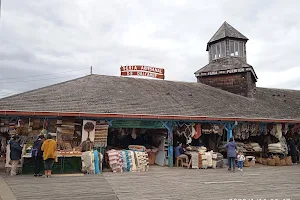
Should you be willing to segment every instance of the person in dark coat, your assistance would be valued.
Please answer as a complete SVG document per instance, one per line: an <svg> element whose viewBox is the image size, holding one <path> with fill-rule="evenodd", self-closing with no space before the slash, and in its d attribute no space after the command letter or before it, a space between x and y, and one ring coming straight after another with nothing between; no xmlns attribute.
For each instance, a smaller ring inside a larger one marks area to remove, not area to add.
<svg viewBox="0 0 300 200"><path fill-rule="evenodd" d="M34 160L34 175L35 177L39 176L43 176L44 175L40 174L41 168L43 164L43 151L41 149L42 143L43 145L44 135L39 135L36 141L35 140L33 145L32 152L32 157Z"/></svg>
<svg viewBox="0 0 300 200"><path fill-rule="evenodd" d="M228 169L230 172L232 168L234 172L235 170L235 166L236 152L236 148L237 150L236 144L233 140L233 138L230 138L229 142L225 145L225 147L227 150L228 165Z"/></svg>
<svg viewBox="0 0 300 200"><path fill-rule="evenodd" d="M13 176L17 175L17 169L19 162L19 161L21 158L22 152L22 148L19 142L20 139L19 136L13 136L11 141L10 142L10 156L11 162L10 162L12 166L11 169L11 176Z"/></svg>
<svg viewBox="0 0 300 200"><path fill-rule="evenodd" d="M293 137L290 137L287 142L289 149L289 154L292 158L292 160L293 164L297 164L297 150L294 139Z"/></svg>

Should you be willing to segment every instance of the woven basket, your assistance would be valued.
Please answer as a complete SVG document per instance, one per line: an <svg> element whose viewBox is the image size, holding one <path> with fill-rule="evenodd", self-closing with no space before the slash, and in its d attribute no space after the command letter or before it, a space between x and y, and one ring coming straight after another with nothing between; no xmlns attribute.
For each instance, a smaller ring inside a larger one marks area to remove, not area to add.
<svg viewBox="0 0 300 200"><path fill-rule="evenodd" d="M275 165L277 166L281 166L280 158L278 156L274 156L273 159L275 159Z"/></svg>
<svg viewBox="0 0 300 200"><path fill-rule="evenodd" d="M246 159L245 158L244 167L250 167L250 164L248 160Z"/></svg>
<svg viewBox="0 0 300 200"><path fill-rule="evenodd" d="M268 159L267 162L269 166L275 166L276 164L275 163L275 159Z"/></svg>
<svg viewBox="0 0 300 200"><path fill-rule="evenodd" d="M292 161L291 156L287 156L289 157L285 157L285 161L287 166L291 166L292 165Z"/></svg>
<svg viewBox="0 0 300 200"><path fill-rule="evenodd" d="M262 164L263 160L264 159L260 157L256 159L256 162Z"/></svg>
<svg viewBox="0 0 300 200"><path fill-rule="evenodd" d="M262 162L263 165L268 165L268 160L267 159L263 159Z"/></svg>
<svg viewBox="0 0 300 200"><path fill-rule="evenodd" d="M283 160L280 160L281 166L286 166L286 162L285 159L281 159Z"/></svg>

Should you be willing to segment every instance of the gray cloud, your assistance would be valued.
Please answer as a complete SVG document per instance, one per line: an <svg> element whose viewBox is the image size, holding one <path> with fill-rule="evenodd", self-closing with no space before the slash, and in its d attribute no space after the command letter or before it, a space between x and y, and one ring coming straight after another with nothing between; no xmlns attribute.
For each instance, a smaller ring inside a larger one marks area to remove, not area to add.
<svg viewBox="0 0 300 200"><path fill-rule="evenodd" d="M300 52L299 44L300 22L299 1L291 0L287 3L281 0L251 1L239 1L227 0L216 2L189 0L124 1L114 0L108 2L95 0L76 1L60 0L45 1L33 0L29 1L9 0L3 0L0 33L0 97L40 87L89 74L89 66L93 65L94 73L112 75L119 75L119 65L143 64L166 68L166 78L170 80L189 81L196 81L193 73L208 63L206 44L225 20L249 38L247 45L248 64L253 65L259 77L258 86L296 89L300 89L300 70L300 66L296 60ZM17 77L28 77L15 79Z"/></svg>

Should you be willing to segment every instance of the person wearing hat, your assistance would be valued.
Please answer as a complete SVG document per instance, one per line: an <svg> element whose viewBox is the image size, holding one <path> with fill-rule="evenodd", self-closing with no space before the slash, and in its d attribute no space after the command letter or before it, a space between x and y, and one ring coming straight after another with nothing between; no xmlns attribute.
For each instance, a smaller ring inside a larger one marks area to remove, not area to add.
<svg viewBox="0 0 300 200"><path fill-rule="evenodd" d="M10 157L11 161L10 162L12 166L11 169L11 176L13 176L17 175L17 167L21 158L22 152L22 148L19 142L20 137L16 135L14 136L13 136L11 141L10 142Z"/></svg>

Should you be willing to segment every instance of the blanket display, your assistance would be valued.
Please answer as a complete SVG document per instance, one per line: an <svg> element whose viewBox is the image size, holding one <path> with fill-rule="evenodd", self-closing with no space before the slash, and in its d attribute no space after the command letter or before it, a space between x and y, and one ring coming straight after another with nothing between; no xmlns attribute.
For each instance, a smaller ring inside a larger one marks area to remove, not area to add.
<svg viewBox="0 0 300 200"><path fill-rule="evenodd" d="M82 171L87 173L89 174L93 174L95 173L94 152L92 151L85 151L87 152L83 152L81 157L82 161Z"/></svg>
<svg viewBox="0 0 300 200"><path fill-rule="evenodd" d="M149 169L149 165L148 156L147 152L143 152L130 150L115 150L114 149L107 151L107 152L109 160L109 164L113 172L139 172L148 171Z"/></svg>
<svg viewBox="0 0 300 200"><path fill-rule="evenodd" d="M111 151L107 151L108 156L109 160L109 164L113 172L121 172L123 171L122 167L123 165L123 161L121 156L120 158L120 152L116 150L109 150Z"/></svg>
<svg viewBox="0 0 300 200"><path fill-rule="evenodd" d="M247 151L261 152L262 150L261 146L257 143L248 143L250 144L245 144L244 147Z"/></svg>
<svg viewBox="0 0 300 200"><path fill-rule="evenodd" d="M199 153L197 152L190 152L191 156L192 164L192 169L198 169L199 167Z"/></svg>
<svg viewBox="0 0 300 200"><path fill-rule="evenodd" d="M284 137L283 136L280 140L280 142L278 143L269 144L268 147L268 151L271 153L278 153L286 155L288 154L288 149L286 141Z"/></svg>
<svg viewBox="0 0 300 200"><path fill-rule="evenodd" d="M243 152L247 150L244 148L244 143L238 142L236 142L237 150L238 151L242 151ZM226 143L225 141L223 144L223 149L224 147L224 146Z"/></svg>
<svg viewBox="0 0 300 200"><path fill-rule="evenodd" d="M103 122L96 122L95 131L94 143L94 147L106 147L107 145L107 141L108 131L109 125L107 123Z"/></svg>
<svg viewBox="0 0 300 200"><path fill-rule="evenodd" d="M261 146L257 143L251 143L245 144L241 142L236 142L237 149L238 153L239 151L243 152L250 151L257 152L261 152L262 150ZM222 152L226 152L226 150L224 146L228 143L226 142L221 142L220 146L219 147L219 151Z"/></svg>
<svg viewBox="0 0 300 200"><path fill-rule="evenodd" d="M270 125L269 129L271 129L270 132L270 134L274 136L279 139L283 138L282 137L282 124L277 124L275 125Z"/></svg>
<svg viewBox="0 0 300 200"><path fill-rule="evenodd" d="M243 140L247 139L251 136L254 136L259 134L259 124L252 124L245 123L237 125L233 131L233 135L235 139L238 139Z"/></svg>
<svg viewBox="0 0 300 200"><path fill-rule="evenodd" d="M214 169L219 168L223 168L223 156L222 154L211 151L210 152L206 152L206 148L205 147L201 147L197 149L199 150L190 152L192 161L192 168L195 169L203 169L212 168Z"/></svg>

